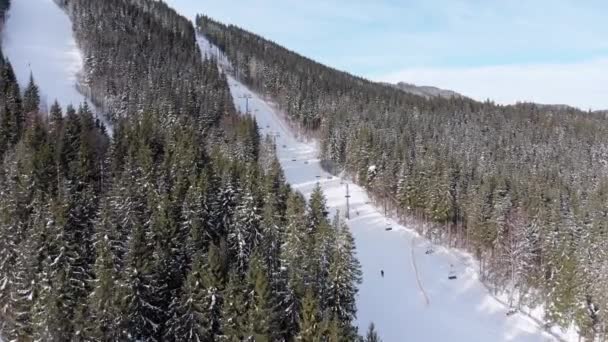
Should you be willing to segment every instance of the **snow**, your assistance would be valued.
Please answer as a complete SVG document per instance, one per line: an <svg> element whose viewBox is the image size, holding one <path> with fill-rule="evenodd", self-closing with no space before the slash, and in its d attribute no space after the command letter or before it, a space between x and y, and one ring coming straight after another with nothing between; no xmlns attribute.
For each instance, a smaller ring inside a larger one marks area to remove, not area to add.
<svg viewBox="0 0 608 342"><path fill-rule="evenodd" d="M67 105L71 104L77 107L87 99L77 91L76 85L83 68L83 58L74 38L71 21L66 13L52 0L13 0L8 12L8 16L2 35L2 45L4 54L10 60L22 90L27 85L31 73L33 73L34 79L40 90L41 100L41 110L46 111L56 99L64 109ZM101 114L101 118L111 134L111 127ZM89 108L96 108L89 102Z"/></svg>
<svg viewBox="0 0 608 342"><path fill-rule="evenodd" d="M82 57L73 36L71 23L66 13L51 0L19 0L11 2L8 19L3 32L3 51L12 64L21 87L26 86L32 71L35 79L41 91L43 102L49 106L56 98L64 108L69 104L77 105L83 102L84 98L76 89L77 75L83 66Z"/></svg>
<svg viewBox="0 0 608 342"><path fill-rule="evenodd" d="M322 185L331 212L346 213L346 182L350 192L350 218L348 224L355 238L358 256L362 266L363 279L357 300L358 314L357 322L360 333L365 333L370 322L374 322L384 342L421 341L508 341L528 342L577 340L573 337L559 331L548 333L541 328L539 320L535 320L521 313L507 316L509 308L496 299L479 280L475 261L466 253L441 247L434 247L434 253L426 254L429 242L410 228L383 216L382 211L372 205L364 189L350 182L329 174L322 169L318 157L318 145L316 141L306 141L297 136L270 101L266 101L232 77L227 76L236 108L245 113L247 100L250 113L255 116L262 133L276 137L277 153L288 181L293 187L308 197L318 181ZM200 38L201 51L214 51L204 38ZM452 267L458 277L454 280L447 279ZM380 274L380 270L384 270L384 278Z"/></svg>

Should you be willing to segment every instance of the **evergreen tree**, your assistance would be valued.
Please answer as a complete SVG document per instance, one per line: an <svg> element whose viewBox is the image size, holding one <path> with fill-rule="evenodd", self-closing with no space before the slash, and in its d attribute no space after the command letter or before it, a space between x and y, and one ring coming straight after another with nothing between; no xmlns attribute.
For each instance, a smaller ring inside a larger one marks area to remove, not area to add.
<svg viewBox="0 0 608 342"><path fill-rule="evenodd" d="M119 312L115 290L120 280L120 274L118 257L115 253L116 240L118 236L112 221L109 202L105 202L101 209L101 213L96 225L96 234L97 238L95 243L96 255L96 259L94 269L95 278L93 288L89 300L89 307L92 317L93 327L90 328L91 337L96 340L108 340L117 339L120 334L116 325Z"/></svg>
<svg viewBox="0 0 608 342"><path fill-rule="evenodd" d="M367 332L365 341L368 342L382 342L377 332L376 333L375 325L372 323L371 322Z"/></svg>
<svg viewBox="0 0 608 342"><path fill-rule="evenodd" d="M248 299L247 328L247 335L248 337L261 342L274 340L277 332L275 304L267 273L260 259L259 255L254 255L250 263L250 267L248 275L248 282L252 290Z"/></svg>
<svg viewBox="0 0 608 342"><path fill-rule="evenodd" d="M219 341L241 342L247 334L247 306L245 296L246 290L242 281L235 272L230 272L229 279L223 295L224 299L224 304L222 308L221 319L221 327L223 334L219 337Z"/></svg>
<svg viewBox="0 0 608 342"><path fill-rule="evenodd" d="M336 243L329 271L329 287L327 293L327 308L339 323L342 334L352 340L357 336L356 329L353 325L356 315L356 297L358 290L358 286L362 280L361 268L355 254L355 242L346 223L337 217L333 227L336 231L337 236Z"/></svg>
<svg viewBox="0 0 608 342"><path fill-rule="evenodd" d="M127 263L125 273L119 288L119 302L121 310L120 319L121 339L136 340L144 340L153 339L159 332L159 316L161 316L161 310L157 305L156 293L159 289L154 274L151 245L144 226L136 222L129 243L127 257Z"/></svg>
<svg viewBox="0 0 608 342"><path fill-rule="evenodd" d="M303 299L299 333L296 338L297 341L308 342L319 342L323 340L323 330L321 326L321 321L319 311L319 307L314 294L312 291L308 290Z"/></svg>
<svg viewBox="0 0 608 342"><path fill-rule="evenodd" d="M193 267L186 281L180 298L171 305L171 316L167 325L168 329L165 336L165 340L178 341L185 339L189 341L216 341L220 332L220 319L222 303L222 292L224 284L224 271L221 262L218 247L212 246L209 251L208 260L206 264L202 262L202 257L199 251L195 257Z"/></svg>
<svg viewBox="0 0 608 342"><path fill-rule="evenodd" d="M32 113L37 113L39 110L40 102L40 98L38 86L35 84L33 75L30 74L29 82L25 89L23 97L23 110L25 114Z"/></svg>

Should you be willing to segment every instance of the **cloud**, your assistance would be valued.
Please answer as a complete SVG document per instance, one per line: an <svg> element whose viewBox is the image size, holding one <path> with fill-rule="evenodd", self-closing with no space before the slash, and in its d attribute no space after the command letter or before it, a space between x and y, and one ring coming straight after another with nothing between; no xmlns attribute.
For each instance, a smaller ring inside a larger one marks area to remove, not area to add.
<svg viewBox="0 0 608 342"><path fill-rule="evenodd" d="M576 63L560 64L545 64L513 65L455 68L409 68L376 77L374 80L393 83L404 81L421 85L432 85L453 90L478 100L490 99L502 104L512 104L518 102L527 101L550 104L567 104L586 110L608 109L608 58L601 58Z"/></svg>

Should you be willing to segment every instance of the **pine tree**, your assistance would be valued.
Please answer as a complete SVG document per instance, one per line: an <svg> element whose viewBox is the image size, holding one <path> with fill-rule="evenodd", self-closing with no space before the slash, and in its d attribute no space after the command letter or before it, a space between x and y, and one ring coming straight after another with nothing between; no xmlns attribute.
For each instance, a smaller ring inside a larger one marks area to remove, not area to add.
<svg viewBox="0 0 608 342"><path fill-rule="evenodd" d="M224 304L222 308L221 319L221 324L222 334L219 338L220 341L241 342L247 334L247 306L245 296L246 290L243 285L242 281L239 277L236 272L232 271L229 276L229 280L223 295L224 299Z"/></svg>
<svg viewBox="0 0 608 342"><path fill-rule="evenodd" d="M153 340L159 331L159 316L161 316L161 310L156 304L156 294L158 287L154 274L151 245L144 226L136 222L130 237L127 256L127 263L124 277L119 285L119 303L122 311L120 324L121 334L121 339L138 340Z"/></svg>
<svg viewBox="0 0 608 342"><path fill-rule="evenodd" d="M305 268L306 251L305 247L308 241L305 213L306 202L303 196L299 193L292 193L287 203L287 210L286 217L287 225L285 235L285 241L281 249L281 257L282 265L286 268L289 275L289 286L299 297L303 297L305 280L311 278L310 271Z"/></svg>
<svg viewBox="0 0 608 342"><path fill-rule="evenodd" d="M160 325L157 332L160 334L164 333L164 328L163 324L169 318L165 315L169 312L169 306L173 298L179 297L179 293L184 281L186 265L184 265L184 256L180 247L185 245L186 237L182 235L178 225L173 218L171 214L171 202L168 196L158 199L156 194L150 196L152 197L149 210L153 213L150 219L150 238L153 245L152 258L153 256L153 265L152 276L155 286L153 293L155 304L158 308L157 319ZM159 335L158 340L162 337Z"/></svg>
<svg viewBox="0 0 608 342"><path fill-rule="evenodd" d="M38 200L34 203L35 209L35 213L33 213L32 224L28 229L28 234L24 241L22 241L17 249L17 256L13 270L13 279L11 288L10 301L6 310L8 314L7 316L9 320L2 331L7 337L17 340L27 340L33 337L34 320L32 316L32 308L34 303L38 298L39 282L43 255L41 254L45 241L46 230L47 208Z"/></svg>
<svg viewBox="0 0 608 342"><path fill-rule="evenodd" d="M215 341L220 333L220 319L222 304L222 292L224 284L224 272L218 248L213 245L209 250L207 264L203 263L200 251L195 257L192 269L186 281L180 298L174 301L171 306L171 316L167 324L168 328L164 340L177 341L183 340L194 341Z"/></svg>
<svg viewBox="0 0 608 342"><path fill-rule="evenodd" d="M73 182L76 176L78 163L78 152L80 149L80 144L81 132L82 132L80 119L77 115L75 110L72 106L68 106L66 110L66 115L64 121L64 128L59 153L60 170L62 170L64 176Z"/></svg>
<svg viewBox="0 0 608 342"><path fill-rule="evenodd" d="M39 110L40 102L40 98L38 86L35 84L33 74L30 74L29 82L24 92L23 99L23 110L25 114L33 113L37 113Z"/></svg>
<svg viewBox="0 0 608 342"><path fill-rule="evenodd" d="M89 309L93 318L90 333L95 340L108 340L117 339L119 335L116 318L119 312L115 290L120 280L120 263L115 253L118 235L111 218L111 207L106 200L102 206L100 217L96 223L96 234L97 238L95 243L96 257L94 268L95 277L91 294L89 298Z"/></svg>
<svg viewBox="0 0 608 342"><path fill-rule="evenodd" d="M339 322L342 334L353 340L357 336L356 332L356 328L352 325L356 317L356 297L358 290L358 286L362 280L361 268L355 254L355 242L346 223L337 217L333 229L335 229L337 234L336 243L329 271L329 286L327 292L327 308L335 319Z"/></svg>
<svg viewBox="0 0 608 342"><path fill-rule="evenodd" d="M326 206L326 200L321 189L320 184L317 184L313 190L309 202L307 215L308 219L308 233L313 235L323 226L329 223L327 219L328 214Z"/></svg>
<svg viewBox="0 0 608 342"><path fill-rule="evenodd" d="M318 342L322 341L323 331L320 318L318 302L316 301L314 293L308 289L302 301L302 311L300 316L299 333L296 338L297 341L306 342Z"/></svg>
<svg viewBox="0 0 608 342"><path fill-rule="evenodd" d="M382 342L382 341L376 331L374 323L372 322L369 327L367 332L365 342Z"/></svg>
<svg viewBox="0 0 608 342"><path fill-rule="evenodd" d="M271 289L267 273L264 267L259 255L254 255L251 260L248 276L248 282L252 290L248 299L247 328L247 336L261 342L268 341L273 341L277 332L275 305L275 299Z"/></svg>
<svg viewBox="0 0 608 342"><path fill-rule="evenodd" d="M356 337L351 336L343 331L342 326L339 319L334 315L333 315L330 320L325 322L325 340L329 342L344 342L355 341Z"/></svg>
<svg viewBox="0 0 608 342"><path fill-rule="evenodd" d="M186 194L181 210L182 214L181 221L182 229L188 232L188 240L187 253L190 257L198 251L204 251L212 240L213 236L207 231L205 223L209 218L209 209L206 202L206 196L205 192L207 187L205 175L198 178L195 184L191 185Z"/></svg>
<svg viewBox="0 0 608 342"><path fill-rule="evenodd" d="M253 194L245 189L240 202L237 206L234 219L234 223L228 233L228 245L231 253L235 256L237 268L240 272L245 272L249 260L253 249L257 241L261 240L261 235L259 226L261 217L256 206L256 201Z"/></svg>
<svg viewBox="0 0 608 342"><path fill-rule="evenodd" d="M51 106L49 112L49 122L50 134L58 138L61 131L63 126L63 115L61 107L56 99Z"/></svg>

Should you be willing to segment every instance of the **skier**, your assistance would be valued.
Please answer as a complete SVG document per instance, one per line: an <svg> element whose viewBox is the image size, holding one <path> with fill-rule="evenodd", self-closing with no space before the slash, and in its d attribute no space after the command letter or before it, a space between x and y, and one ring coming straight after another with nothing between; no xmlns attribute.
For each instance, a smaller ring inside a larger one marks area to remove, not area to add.
<svg viewBox="0 0 608 342"><path fill-rule="evenodd" d="M382 277L384 277L384 272L382 269L380 272Z"/></svg>

